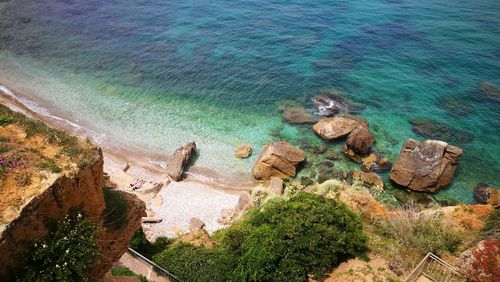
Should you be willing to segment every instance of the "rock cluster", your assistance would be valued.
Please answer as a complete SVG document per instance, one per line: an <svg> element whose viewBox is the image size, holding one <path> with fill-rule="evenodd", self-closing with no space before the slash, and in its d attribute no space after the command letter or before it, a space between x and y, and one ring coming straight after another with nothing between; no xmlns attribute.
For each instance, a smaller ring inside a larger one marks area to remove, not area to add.
<svg viewBox="0 0 500 282"><path fill-rule="evenodd" d="M364 154L368 153L374 143L374 139L370 132L367 124L362 120L350 117L342 116L322 119L312 127L314 132L324 140L327 141L332 141L347 138L346 143L347 147L357 153Z"/></svg>
<svg viewBox="0 0 500 282"><path fill-rule="evenodd" d="M463 152L460 148L447 144L446 142L434 140L428 140L420 142L409 138L404 144L399 157L395 162L390 173L390 179L396 183L415 191L430 192L435 192L442 187L449 185L452 181L453 175L460 160L460 156Z"/></svg>
<svg viewBox="0 0 500 282"><path fill-rule="evenodd" d="M167 164L166 171L167 175L175 181L178 181L182 179L182 175L192 157L196 154L196 145L193 141L184 146L177 149L169 159Z"/></svg>
<svg viewBox="0 0 500 282"><path fill-rule="evenodd" d="M282 141L283 142L274 142L264 147L252 170L253 176L258 180L268 180L272 177L277 177L283 179L295 176L298 164L305 160L305 155L303 151L296 148L286 142Z"/></svg>

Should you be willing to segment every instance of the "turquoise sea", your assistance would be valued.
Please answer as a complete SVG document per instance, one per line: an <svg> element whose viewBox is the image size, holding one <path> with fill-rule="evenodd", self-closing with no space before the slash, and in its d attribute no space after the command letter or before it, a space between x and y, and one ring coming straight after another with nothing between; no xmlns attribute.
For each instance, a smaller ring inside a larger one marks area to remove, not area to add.
<svg viewBox="0 0 500 282"><path fill-rule="evenodd" d="M298 145L307 141L318 145L322 143L308 126L294 126L283 123L278 108L287 100L295 100L310 109L310 99L321 90L333 88L343 91L347 97L367 106L358 114L368 120L377 142L374 149L394 161L405 139L427 139L414 133L410 121L424 117L435 129L431 134L465 150L453 184L434 196L438 199L472 202L473 187L481 181L498 188L500 184L500 98L483 92L479 86L486 81L500 92L500 1L402 0L327 1L319 0L230 1L98 0L0 0L0 84L29 97L53 113L96 132L95 139L136 146L156 153L169 154L177 147L193 139L199 144L200 154L197 165L230 174L249 171L254 159L238 160L233 157L234 147L242 143L251 143L257 151L265 144L275 140L286 140ZM340 158L334 165L345 169L358 167ZM328 144L330 150L339 151L341 143Z"/></svg>

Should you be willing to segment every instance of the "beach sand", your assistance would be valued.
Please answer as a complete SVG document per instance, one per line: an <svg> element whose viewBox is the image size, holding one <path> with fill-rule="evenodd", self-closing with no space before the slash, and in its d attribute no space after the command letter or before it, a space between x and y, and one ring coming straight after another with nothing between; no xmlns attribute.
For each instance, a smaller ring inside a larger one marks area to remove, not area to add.
<svg viewBox="0 0 500 282"><path fill-rule="evenodd" d="M108 186L134 194L146 203L148 218L162 219L160 223L144 223L143 227L149 240L162 236L173 237L189 231L189 219L193 217L201 219L206 225L206 229L211 233L223 227L218 221L223 209L234 209L237 205L240 194L247 193L259 184L252 180L250 173L242 175L230 175L219 173L216 169L192 166L186 173L185 179L180 182L172 182L166 175L162 166L166 164L168 156L162 156L154 155L141 148L133 148L116 140L99 143L103 150L104 160L104 171L109 175ZM46 109L36 112L27 104L27 98L11 92L5 88L0 88L0 102L13 110L42 121L52 126L75 134L83 139L93 136L83 128L74 126L71 122L53 114ZM147 182L144 187L135 191L130 188L135 179L141 179ZM150 190L154 183L161 183L161 189L154 191ZM152 163L150 159L165 159L160 163ZM131 166L125 173L122 168L127 163Z"/></svg>

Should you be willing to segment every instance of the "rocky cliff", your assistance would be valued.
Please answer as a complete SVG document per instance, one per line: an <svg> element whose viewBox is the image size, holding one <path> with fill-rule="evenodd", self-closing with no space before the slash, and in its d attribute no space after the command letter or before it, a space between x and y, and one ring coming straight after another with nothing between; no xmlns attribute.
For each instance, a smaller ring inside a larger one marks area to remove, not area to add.
<svg viewBox="0 0 500 282"><path fill-rule="evenodd" d="M71 209L76 208L80 210L98 226L98 251L100 255L88 276L96 279L102 277L127 249L129 241L139 226L142 218L145 214L145 204L133 195L117 191L127 206L124 223L119 226L105 226L106 210L106 201L103 191L104 179L102 151L91 144L61 131L51 128L40 122L33 120L0 105L0 255L0 281L8 281L13 278L14 272L22 268L35 242L46 237L48 223L56 222L68 214Z"/></svg>
<svg viewBox="0 0 500 282"><path fill-rule="evenodd" d="M21 208L16 218L3 226L0 237L0 277L8 277L14 269L19 268L23 263L30 243L43 237L47 234L46 223L51 220L55 220L67 214L70 209L74 207L79 207L94 221L99 224L101 215L105 207L103 193L102 189L103 185L103 160L101 150L96 150L94 159L89 165L84 168L68 174L64 173L55 179L52 184L48 185L45 189L42 188L39 194L31 198L26 200L26 204Z"/></svg>

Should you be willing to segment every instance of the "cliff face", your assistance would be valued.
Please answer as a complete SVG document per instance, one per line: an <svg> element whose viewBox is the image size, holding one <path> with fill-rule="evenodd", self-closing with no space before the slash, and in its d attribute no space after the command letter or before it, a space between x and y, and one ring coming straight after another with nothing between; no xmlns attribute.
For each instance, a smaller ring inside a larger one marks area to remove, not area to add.
<svg viewBox="0 0 500 282"><path fill-rule="evenodd" d="M125 223L116 228L105 226L106 202L104 192L103 157L101 149L93 147L89 142L84 142L76 137L49 127L42 123L31 119L20 113L14 112L0 104L0 277L0 281L12 279L14 272L22 267L34 242L44 238L49 233L46 227L48 222L60 220L73 208L78 208L86 214L87 218L95 222L99 229L98 243L100 256L92 267L90 275L93 279L100 279L127 249L129 241L139 226L142 218L145 214L145 204L131 194L119 192L129 208L125 217Z"/></svg>
<svg viewBox="0 0 500 282"><path fill-rule="evenodd" d="M100 229L99 240L99 245L100 251L104 254L100 259L91 272L90 277L103 277L116 261L118 261L127 250L130 240L141 225L141 219L146 216L145 208L145 203L133 195L122 191L116 191L121 194L124 200L128 202L128 210L126 218L126 223L123 227L116 229L109 227Z"/></svg>
<svg viewBox="0 0 500 282"><path fill-rule="evenodd" d="M67 174L62 174L50 185L39 194L35 196L22 208L17 217L9 223L3 226L0 237L0 278L9 276L12 270L22 266L30 243L43 237L47 234L45 224L50 220L56 220L67 214L70 209L74 207L80 207L87 215L91 219L99 225L101 215L105 207L104 198L102 189L104 180L103 175L103 159L101 149L97 149L93 162L88 165L84 168Z"/></svg>

